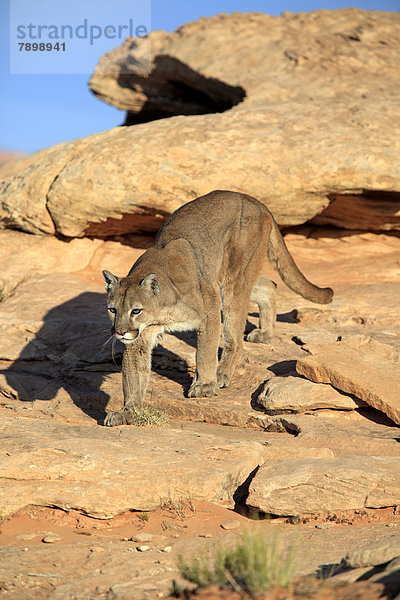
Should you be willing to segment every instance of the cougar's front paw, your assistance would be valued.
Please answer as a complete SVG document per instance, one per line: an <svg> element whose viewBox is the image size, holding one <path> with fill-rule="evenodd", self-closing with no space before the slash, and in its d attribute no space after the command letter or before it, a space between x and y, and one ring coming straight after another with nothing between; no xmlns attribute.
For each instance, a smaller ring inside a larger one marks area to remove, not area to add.
<svg viewBox="0 0 400 600"><path fill-rule="evenodd" d="M110 412L106 416L104 422L104 426L108 426L110 427L122 425L128 425L132 423L132 416L129 410L123 409L119 411Z"/></svg>
<svg viewBox="0 0 400 600"><path fill-rule="evenodd" d="M246 337L246 341L256 343L264 343L266 344L270 342L272 338L272 336L268 331L264 331L258 328L257 328L249 332Z"/></svg>
<svg viewBox="0 0 400 600"><path fill-rule="evenodd" d="M209 397L216 396L218 392L216 383L208 383L202 384L198 382L194 382L191 386L188 393L188 397L194 398Z"/></svg>

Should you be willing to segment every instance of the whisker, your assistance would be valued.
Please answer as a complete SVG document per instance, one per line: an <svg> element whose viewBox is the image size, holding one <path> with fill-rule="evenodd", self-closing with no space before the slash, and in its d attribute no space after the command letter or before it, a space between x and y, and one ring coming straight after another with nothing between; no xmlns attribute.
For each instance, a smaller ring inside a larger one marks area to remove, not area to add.
<svg viewBox="0 0 400 600"><path fill-rule="evenodd" d="M115 342L116 341L114 337L113 336L112 345L112 359L115 365L118 366L115 360L114 354Z"/></svg>
<svg viewBox="0 0 400 600"><path fill-rule="evenodd" d="M112 336L110 336L101 346L101 348L103 348L112 340L116 341L114 340L116 339Z"/></svg>

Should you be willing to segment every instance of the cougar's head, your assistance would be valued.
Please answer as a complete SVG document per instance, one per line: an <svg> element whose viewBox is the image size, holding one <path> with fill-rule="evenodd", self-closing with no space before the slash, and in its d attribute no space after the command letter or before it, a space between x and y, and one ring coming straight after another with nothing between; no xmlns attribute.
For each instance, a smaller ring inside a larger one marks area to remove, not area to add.
<svg viewBox="0 0 400 600"><path fill-rule="evenodd" d="M159 293L159 285L157 275L152 273L142 279L135 276L120 278L105 270L103 276L106 285L108 314L112 324L112 333L114 337L127 345L133 343L145 328L151 325L157 324L159 309L158 297Z"/></svg>

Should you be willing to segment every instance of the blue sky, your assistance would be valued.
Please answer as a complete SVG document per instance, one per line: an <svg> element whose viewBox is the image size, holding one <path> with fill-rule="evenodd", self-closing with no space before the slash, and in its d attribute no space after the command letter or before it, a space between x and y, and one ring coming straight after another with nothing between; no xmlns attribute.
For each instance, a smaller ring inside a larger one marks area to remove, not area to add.
<svg viewBox="0 0 400 600"><path fill-rule="evenodd" d="M119 125L124 119L124 113L95 98L87 86L88 74L10 74L10 3L17 3L11 6L11 15L15 16L16 6L40 7L44 10L56 6L60 20L67 4L69 11L73 10L77 22L82 22L83 17L95 15L98 20L112 7L115 23L124 22L123 17L136 11L138 5L143 5L146 0L72 0L67 3L61 0L0 0L0 149L30 152L61 142L92 134ZM259 11L278 16L283 10L295 12L306 12L322 8L329 9L354 6L366 10L400 11L400 0L363 0L346 2L341 0L242 0L152 0L150 29L164 29L171 32L178 26L191 20L220 13ZM92 50L100 56L109 48L119 44L119 40L105 40L96 44ZM90 70L82 62L82 70ZM34 58L40 60L39 52ZM75 2L76 8L71 8Z"/></svg>

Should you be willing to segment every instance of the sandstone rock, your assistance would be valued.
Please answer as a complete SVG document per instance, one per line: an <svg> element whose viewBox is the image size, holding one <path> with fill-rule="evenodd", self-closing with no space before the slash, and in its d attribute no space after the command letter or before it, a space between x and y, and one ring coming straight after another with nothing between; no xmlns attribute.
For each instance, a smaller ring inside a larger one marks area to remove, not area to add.
<svg viewBox="0 0 400 600"><path fill-rule="evenodd" d="M21 534L16 536L16 539L21 540L27 541L33 539L39 535L39 533L29 533L27 534Z"/></svg>
<svg viewBox="0 0 400 600"><path fill-rule="evenodd" d="M369 543L361 545L348 553L342 560L343 567L348 568L356 568L381 565L387 563L400 556L400 534L393 534L395 535L385 536L375 541L374 544Z"/></svg>
<svg viewBox="0 0 400 600"><path fill-rule="evenodd" d="M400 351L393 346L385 344L367 336L359 335L354 335L345 339L345 343L351 348L356 349L361 349L366 353L374 354L378 359L382 359L389 362L394 365L400 366Z"/></svg>
<svg viewBox="0 0 400 600"><path fill-rule="evenodd" d="M137 534L132 538L131 539L136 542L141 543L151 542L154 536L153 535L153 534L145 532L141 532Z"/></svg>
<svg viewBox="0 0 400 600"><path fill-rule="evenodd" d="M71 237L93 236L101 237L138 231L156 231L170 213L184 203L215 188L248 192L268 204L280 225L301 224L317 215L332 223L332 216L320 214L333 202L334 223L359 228L399 229L400 174L398 158L400 143L392 124L399 119L396 94L398 73L398 14L350 9L276 17L260 14L220 15L183 26L174 33L153 32L147 40L128 39L125 44L103 57L91 80L92 90L104 100L130 110L130 122L142 122L134 127L114 129L40 152L19 172L4 171L0 220L3 225L33 233L56 233ZM359 207L349 222L348 202ZM169 115L180 115L143 124L145 120ZM145 58L149 42L153 51L149 63ZM345 197L345 204L338 205L338 199ZM370 92L379 88L379 95Z"/></svg>
<svg viewBox="0 0 400 600"><path fill-rule="evenodd" d="M398 555L388 563L385 569L388 573L389 572L397 571L400 576L400 554L396 554Z"/></svg>
<svg viewBox="0 0 400 600"><path fill-rule="evenodd" d="M152 405L163 411L167 411L170 416L175 419L182 419L210 423L220 423L226 425L240 427L247 427L257 429L267 429L271 422L268 416L251 409L250 403L247 395L242 393L239 397L231 391L219 393L218 398L202 400L183 398L183 394L179 397L175 397L165 395L165 390L161 393L157 391L157 385L152 385L153 398L149 397L148 402L146 399L145 405Z"/></svg>
<svg viewBox="0 0 400 600"><path fill-rule="evenodd" d="M222 14L189 23L170 34L163 31L154 31L145 39L128 38L123 44L101 58L89 83L93 92L108 103L136 114L139 121L151 120L158 111L159 116L189 113L203 113L216 112L240 101L237 86L241 86L247 94L242 104L259 106L262 100L271 104L300 99L308 101L323 97L327 100L342 95L361 74L372 80L381 74L380 69L384 66L390 80L396 81L397 69L397 35L399 24L396 14L351 9L297 14L285 13L279 18L260 13L244 13ZM360 92L368 96L367 82L360 80L362 87ZM260 77L267 72L271 76L267 79ZM224 106L218 107L218 95ZM221 47L230 49L222 55Z"/></svg>
<svg viewBox="0 0 400 600"><path fill-rule="evenodd" d="M358 338L352 342L338 342L334 345L322 342L308 345L307 350L311 355L297 361L295 370L301 375L317 382L329 383L338 389L350 394L353 394L371 406L383 412L396 423L400 425L400 399L398 391L400 387L400 367L399 352L390 346L378 343L368 338Z"/></svg>
<svg viewBox="0 0 400 600"><path fill-rule="evenodd" d="M42 538L42 542L49 544L58 542L63 541L63 537L62 536L58 534L51 533Z"/></svg>
<svg viewBox="0 0 400 600"><path fill-rule="evenodd" d="M324 451L326 456L365 456L369 457L378 456L394 457L398 458L399 454L398 441L398 426L389 427L387 423L378 423L375 414L359 414L355 412L322 411L318 413L282 415L271 417L272 421L277 421L283 430L291 434L292 443L282 439L282 456L296 458L296 446L304 457L323 457L323 454L312 454L312 452ZM279 445L276 441L272 446L268 448L271 458L279 458ZM308 450L309 454L304 454Z"/></svg>
<svg viewBox="0 0 400 600"><path fill-rule="evenodd" d="M2 197L4 201L0 213L3 226L20 229L32 233L55 233L54 224L47 208L44 196L63 168L70 157L84 148L88 142L84 138L73 143L74 147L73 154L69 154L70 144L62 144L38 153L38 155L29 157L29 165L26 170L17 173L14 177L2 184ZM12 202L13 193L17 193L16 202ZM21 173L26 173L27 177L21 177Z"/></svg>
<svg viewBox="0 0 400 600"><path fill-rule="evenodd" d="M43 276L58 273L80 273L85 270L89 280L102 286L101 269L108 268L114 270L121 275L126 275L133 263L144 251L143 239L134 237L131 241L131 246L112 241L107 241L88 239L63 241L51 236L33 236L19 231L5 230L0 230L0 252L3 260L0 266L0 287L3 291L3 301L13 295L19 287L30 279L36 279L38 275ZM46 303L42 298L43 311L48 310L52 305L49 297Z"/></svg>
<svg viewBox="0 0 400 600"><path fill-rule="evenodd" d="M224 522L220 524L221 528L225 530L229 530L236 529L240 527L240 521L233 519L229 520Z"/></svg>
<svg viewBox="0 0 400 600"><path fill-rule="evenodd" d="M369 575L372 567L366 567L353 569L349 569L343 570L342 565L339 564L332 567L332 574L328 581L332 580L333 581L343 583L353 583Z"/></svg>
<svg viewBox="0 0 400 600"><path fill-rule="evenodd" d="M400 588L400 535L394 536L386 536L362 545L349 552L334 569L335 574L327 582L340 582L340 584L365 580L372 582L376 582L384 585L385 595L389 598L393 598Z"/></svg>
<svg viewBox="0 0 400 600"><path fill-rule="evenodd" d="M0 466L0 509L3 515L9 515L28 505L57 506L66 510L73 508L97 518L107 518L128 510L151 510L159 507L163 499L178 494L182 497L207 500L227 506L234 507L233 494L246 479L251 471L265 460L263 446L256 442L221 442L217 437L183 432L178 430L145 430L132 427L114 430L109 434L105 428L76 426L54 423L50 427L45 421L2 416L0 426L2 430L1 442L3 459Z"/></svg>
<svg viewBox="0 0 400 600"><path fill-rule="evenodd" d="M280 443L275 439L275 443L267 447L265 451L266 462L270 460L284 460L294 458L306 458L310 457L315 458L327 458L332 457L335 455L332 449L322 446L318 447L310 447L302 445L302 441L296 440L298 443L291 445L288 439ZM323 445L323 436L321 436L320 440Z"/></svg>
<svg viewBox="0 0 400 600"><path fill-rule="evenodd" d="M260 467L250 485L247 504L265 512L280 515L298 515L304 513L320 513L338 510L359 509L367 507L374 508L397 505L400 501L400 469L398 459L382 457L359 457L344 456L332 458L316 458L288 459L283 462L279 461L269 462Z"/></svg>
<svg viewBox="0 0 400 600"><path fill-rule="evenodd" d="M329 385L319 384L312 383L308 380L290 375L286 377L275 377L267 380L262 391L257 398L257 403L266 409L267 414L278 414L284 412L303 412L327 408L331 409L354 410L359 406L351 397L339 392Z"/></svg>
<svg viewBox="0 0 400 600"><path fill-rule="evenodd" d="M96 255L101 253L102 242L98 240L72 240L68 243L57 239L52 236L34 236L11 230L1 230L0 235L0 251L2 258L0 269L0 288L2 289L4 298L15 293L16 289L24 282L31 277L35 278L39 275L59 272L64 273L78 272L86 268Z"/></svg>

